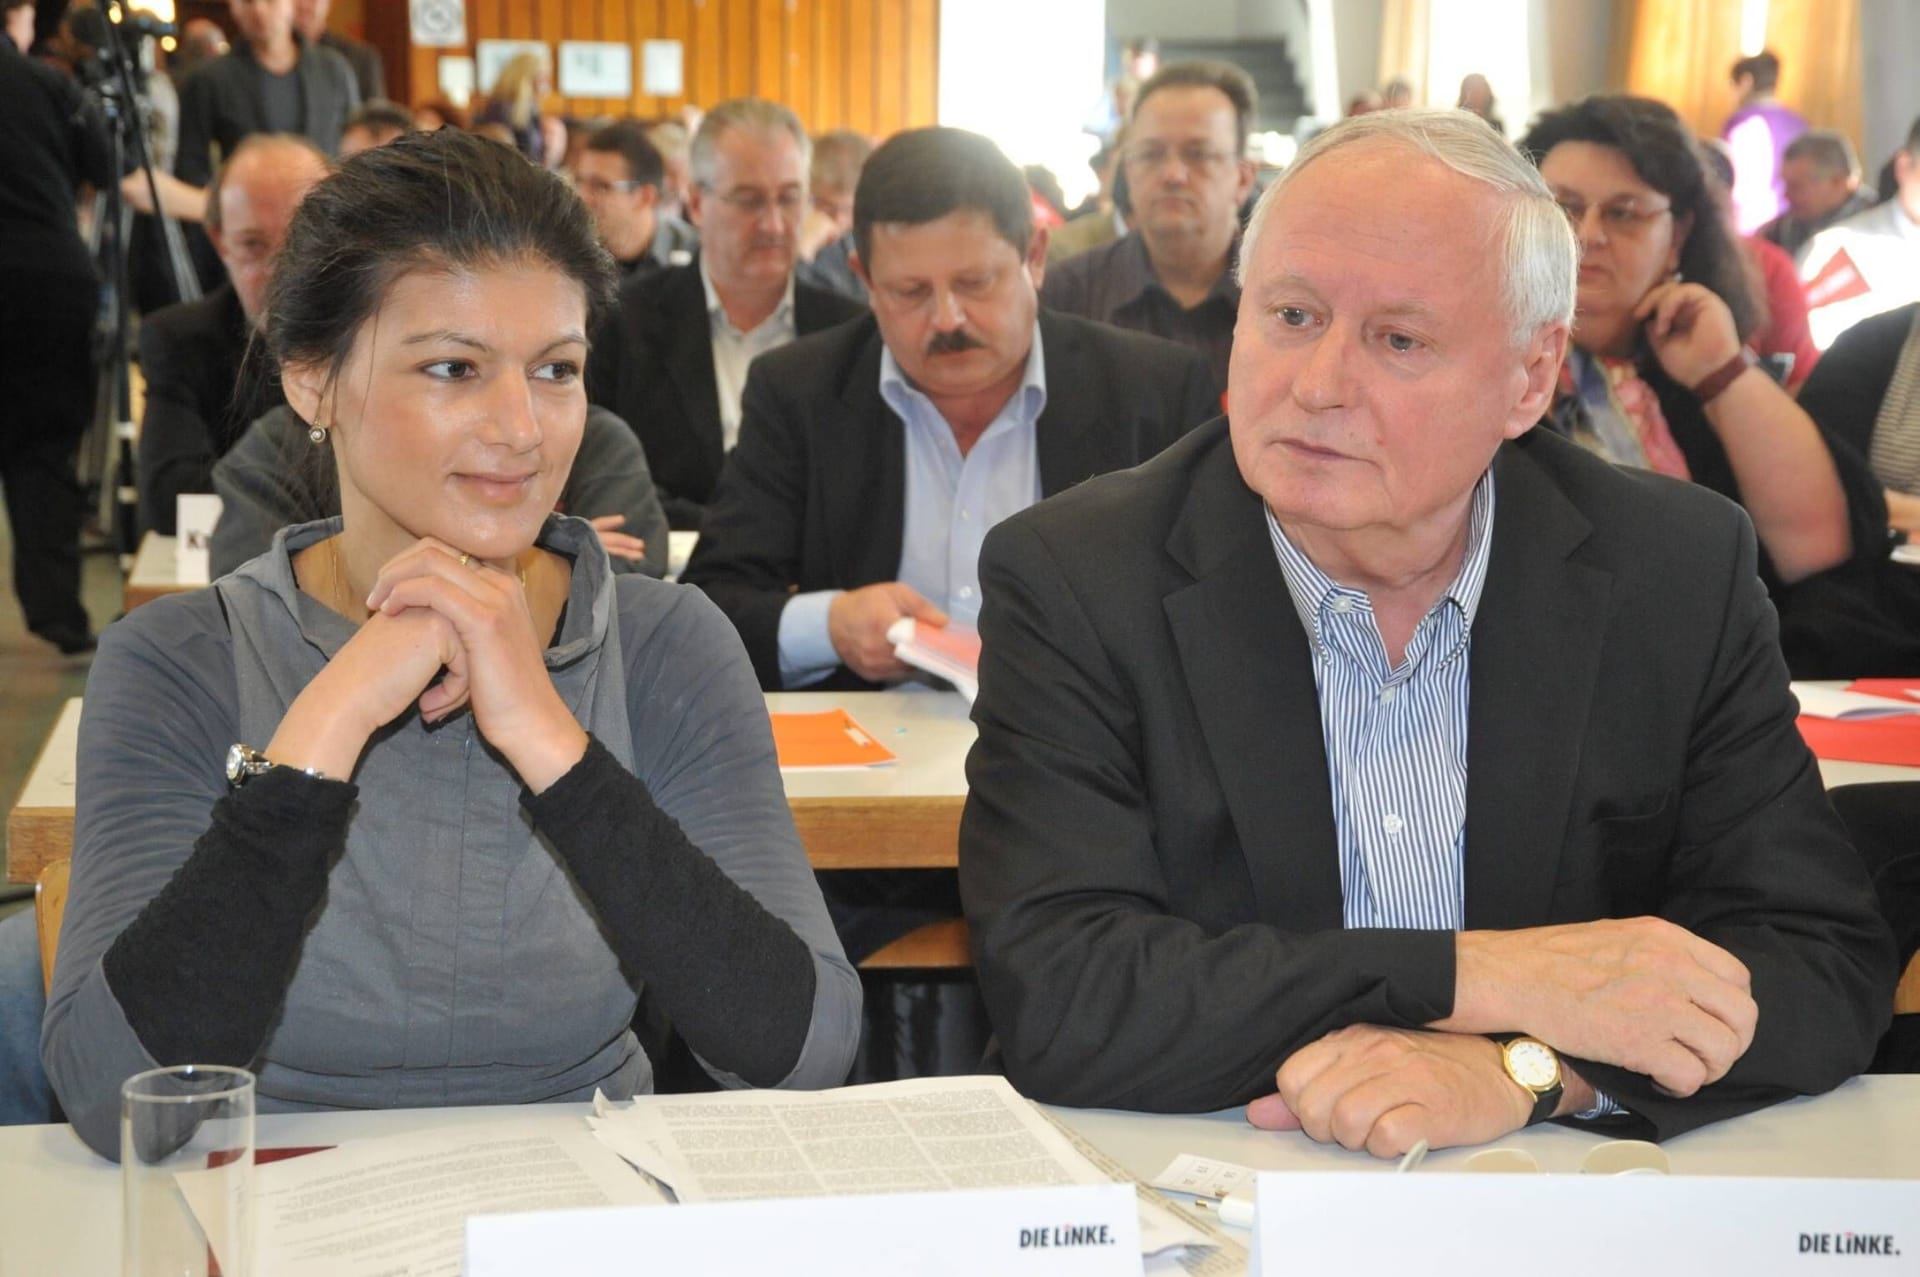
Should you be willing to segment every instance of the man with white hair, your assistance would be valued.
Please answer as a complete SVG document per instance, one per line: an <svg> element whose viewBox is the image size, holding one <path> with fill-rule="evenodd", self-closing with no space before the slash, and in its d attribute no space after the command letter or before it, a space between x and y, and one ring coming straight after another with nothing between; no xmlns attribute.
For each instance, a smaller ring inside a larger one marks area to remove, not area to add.
<svg viewBox="0 0 1920 1277"><path fill-rule="evenodd" d="M1572 318L1577 250L1565 220L1531 166L1470 115L1402 110L1361 116L1320 134L1260 203L1245 238L1226 418L1201 427L1140 468L1095 479L997 525L980 555L984 652L959 863L982 988L1012 1082L1035 1099L1077 1105L1188 1112L1246 1103L1251 1122L1393 1157L1414 1144L1473 1145L1554 1116L1660 1137L1840 1082L1865 1067L1890 1017L1895 959L1870 887L1801 741L1749 523L1737 508L1702 488L1607 466L1535 426L1551 398Z"/></svg>

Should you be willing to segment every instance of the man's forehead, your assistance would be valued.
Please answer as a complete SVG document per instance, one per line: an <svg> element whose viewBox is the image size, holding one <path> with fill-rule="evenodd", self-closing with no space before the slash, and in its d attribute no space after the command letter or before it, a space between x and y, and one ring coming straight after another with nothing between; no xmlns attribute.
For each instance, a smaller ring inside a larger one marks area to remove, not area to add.
<svg viewBox="0 0 1920 1277"><path fill-rule="evenodd" d="M1395 156L1353 156L1364 163L1348 166L1318 162L1277 193L1249 264L1248 291L1263 296L1275 291L1307 288L1322 296L1363 293L1376 305L1409 311L1424 308L1439 314L1452 309L1462 286L1496 286L1500 260L1495 215L1499 206L1491 191L1431 160L1424 166L1411 156L1401 162L1399 184L1387 183L1366 159L1392 165Z"/></svg>
<svg viewBox="0 0 1920 1277"><path fill-rule="evenodd" d="M1141 129L1153 129L1200 122L1213 125L1224 121L1230 128L1235 122L1235 109L1232 102L1222 90L1209 85L1174 85L1159 89L1138 104L1129 132L1136 135Z"/></svg>
<svg viewBox="0 0 1920 1277"><path fill-rule="evenodd" d="M926 223L874 222L869 231L869 272L882 275L911 273L916 276L949 273L1020 262L1020 252L1002 236L989 215L979 210L959 209Z"/></svg>

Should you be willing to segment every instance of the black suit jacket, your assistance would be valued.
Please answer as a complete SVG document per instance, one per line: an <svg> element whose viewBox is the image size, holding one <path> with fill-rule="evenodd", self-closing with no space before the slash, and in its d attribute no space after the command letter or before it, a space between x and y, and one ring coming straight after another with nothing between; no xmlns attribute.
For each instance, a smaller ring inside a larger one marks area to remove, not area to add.
<svg viewBox="0 0 1920 1277"><path fill-rule="evenodd" d="M723 467L724 445L705 294L697 255L689 265L637 275L622 282L614 312L598 327L589 364L589 398L627 421L639 436L673 529L699 529ZM795 331L801 338L866 312L863 304L796 281L794 303Z"/></svg>
<svg viewBox="0 0 1920 1277"><path fill-rule="evenodd" d="M266 131L259 65L245 41L237 41L230 52L197 68L180 87L180 130L174 172L182 180L201 187L210 181L218 159L230 155L244 137ZM347 117L360 103L353 70L345 58L328 47L302 44L296 73L305 111L304 134L328 155L336 154Z"/></svg>
<svg viewBox="0 0 1920 1277"><path fill-rule="evenodd" d="M1272 1092L1276 1068L1297 1049L1349 1023L1418 1027L1452 1013L1456 972L1452 932L1344 929L1337 843L1312 656L1275 556L1258 498L1242 481L1221 419L1138 470L1096 481L1004 522L982 551L984 653L959 870L983 990L1013 1083L1039 1101L1166 1111L1218 1109ZM1694 486L1612 468L1538 429L1498 453L1490 565L1472 631L1464 874L1466 927L1497 930L1653 913L1730 950L1749 967L1760 1016L1753 1046L1724 1079L1683 1101L1658 1094L1647 1077L1576 1059L1574 1068L1662 1137L1798 1093L1823 1092L1865 1067L1890 1017L1894 954L1861 865L1827 803L1814 762L1799 737L1749 522L1731 503Z"/></svg>
<svg viewBox="0 0 1920 1277"><path fill-rule="evenodd" d="M233 285L226 283L199 300L169 306L150 315L142 324L139 339L140 363L147 387L137 454L137 479L141 526L170 536L175 529L177 494L213 492L212 468L255 420L284 401L277 380L268 370L264 351L247 361L248 325Z"/></svg>
<svg viewBox="0 0 1920 1277"><path fill-rule="evenodd" d="M882 339L871 315L756 359L743 398L742 428L706 526L682 580L704 589L738 627L764 688L779 689L778 619L791 592L857 588L898 578L905 523L905 445L902 424L879 394ZM1139 464L1216 410L1205 360L1177 344L1042 310L1040 320L1048 398L1035 430L1042 496L1051 496L1089 477ZM824 690L873 688L843 666L815 688Z"/></svg>

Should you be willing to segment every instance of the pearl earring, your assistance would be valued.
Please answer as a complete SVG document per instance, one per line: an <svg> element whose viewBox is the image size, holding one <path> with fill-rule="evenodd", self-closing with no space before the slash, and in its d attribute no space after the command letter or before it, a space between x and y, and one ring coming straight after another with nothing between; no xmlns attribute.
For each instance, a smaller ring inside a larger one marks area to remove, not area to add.
<svg viewBox="0 0 1920 1277"><path fill-rule="evenodd" d="M328 431L327 427L316 423L310 427L307 433L311 443L317 446L326 443Z"/></svg>

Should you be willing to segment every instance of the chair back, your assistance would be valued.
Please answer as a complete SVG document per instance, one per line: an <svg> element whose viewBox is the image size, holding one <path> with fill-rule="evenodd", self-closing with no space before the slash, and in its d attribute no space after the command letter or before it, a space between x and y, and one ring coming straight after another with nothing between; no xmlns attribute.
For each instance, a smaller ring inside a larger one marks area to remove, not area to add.
<svg viewBox="0 0 1920 1277"><path fill-rule="evenodd" d="M44 988L50 992L61 927L67 898L70 860L65 857L49 862L42 870L35 885L35 909L39 948Z"/></svg>

